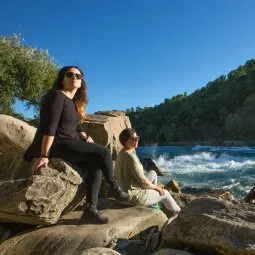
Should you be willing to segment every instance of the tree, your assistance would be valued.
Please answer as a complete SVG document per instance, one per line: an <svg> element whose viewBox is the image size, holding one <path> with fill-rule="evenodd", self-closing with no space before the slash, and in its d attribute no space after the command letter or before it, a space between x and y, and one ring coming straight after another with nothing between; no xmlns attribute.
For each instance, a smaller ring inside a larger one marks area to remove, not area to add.
<svg viewBox="0 0 255 255"><path fill-rule="evenodd" d="M225 127L227 136L228 137L230 138L235 137L238 139L242 139L243 137L243 130L242 119L239 115L235 114L229 114L226 119Z"/></svg>
<svg viewBox="0 0 255 255"><path fill-rule="evenodd" d="M23 43L20 36L14 35L15 36L4 37L0 37L0 113L9 114L14 114L12 107L16 97L17 98L25 102L28 108L32 106L38 106L42 95L48 90L50 89L56 77L57 68L53 58L49 56L48 51L31 47Z"/></svg>

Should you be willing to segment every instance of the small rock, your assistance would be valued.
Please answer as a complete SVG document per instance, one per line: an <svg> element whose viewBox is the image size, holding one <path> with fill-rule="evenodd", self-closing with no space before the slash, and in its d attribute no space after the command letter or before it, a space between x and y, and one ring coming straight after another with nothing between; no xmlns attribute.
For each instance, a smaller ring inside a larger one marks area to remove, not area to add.
<svg viewBox="0 0 255 255"><path fill-rule="evenodd" d="M176 193L180 193L180 188L178 184L175 180L170 180L170 182L166 185L166 189L167 188Z"/></svg>
<svg viewBox="0 0 255 255"><path fill-rule="evenodd" d="M108 255L121 255L121 254L111 249L107 248L99 247L95 247L97 248L91 248L86 250L79 255L103 255L101 254Z"/></svg>
<svg viewBox="0 0 255 255"><path fill-rule="evenodd" d="M245 199L245 202L254 203L255 197L255 187L253 187L250 191Z"/></svg>

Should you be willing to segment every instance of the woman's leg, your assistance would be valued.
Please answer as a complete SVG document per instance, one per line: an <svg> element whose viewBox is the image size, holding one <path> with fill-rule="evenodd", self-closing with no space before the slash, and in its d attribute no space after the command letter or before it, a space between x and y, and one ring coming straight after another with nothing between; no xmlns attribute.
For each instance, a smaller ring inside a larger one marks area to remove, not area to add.
<svg viewBox="0 0 255 255"><path fill-rule="evenodd" d="M162 196L160 196L159 192L155 190L151 189L148 190L149 193L144 205L146 206L155 204L159 202L162 202L168 210L172 211L175 214L177 214L181 209L177 204L168 191L164 189L164 195Z"/></svg>
<svg viewBox="0 0 255 255"><path fill-rule="evenodd" d="M114 180L114 173L112 159L109 150L105 147L99 144L91 143L87 143L82 140L78 139L79 140L61 140L54 143L50 152L51 157L57 156L71 162L84 162L88 163L99 162L103 165L102 170L106 180L110 182Z"/></svg>
<svg viewBox="0 0 255 255"><path fill-rule="evenodd" d="M129 198L128 194L122 191L119 186L114 176L113 164L110 152L107 148L101 145L93 143L87 143L82 140L70 140L68 141L58 141L53 144L50 154L51 157L57 156L62 158L68 161L73 162L79 163L96 164L94 163L100 164L104 176L107 182L109 183L115 197L120 200L128 200Z"/></svg>
<svg viewBox="0 0 255 255"><path fill-rule="evenodd" d="M108 218L101 215L97 208L98 202L98 196L101 184L102 178L102 170L95 164L93 165L89 165L88 175L86 179L86 206L81 218L81 220L86 219L87 219L96 224L105 224L109 222ZM84 169L84 163L79 163L81 164L77 164L83 169ZM87 164L86 166L85 170L87 168Z"/></svg>
<svg viewBox="0 0 255 255"><path fill-rule="evenodd" d="M150 171L145 171L145 173L144 173L147 178L155 185L157 185L157 173L153 170L148 170Z"/></svg>
<svg viewBox="0 0 255 255"><path fill-rule="evenodd" d="M98 201L98 197L102 180L102 171L99 167L95 167L95 168L90 165L88 172L88 174L86 180L86 202L89 203L96 202Z"/></svg>

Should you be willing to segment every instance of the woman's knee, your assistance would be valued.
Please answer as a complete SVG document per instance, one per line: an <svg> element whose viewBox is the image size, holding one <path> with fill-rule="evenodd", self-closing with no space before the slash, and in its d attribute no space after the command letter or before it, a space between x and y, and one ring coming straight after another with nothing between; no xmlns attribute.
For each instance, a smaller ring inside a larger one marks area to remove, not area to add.
<svg viewBox="0 0 255 255"><path fill-rule="evenodd" d="M96 154L97 152L100 156L105 157L111 156L109 149L104 146L99 144L95 144L96 148Z"/></svg>
<svg viewBox="0 0 255 255"><path fill-rule="evenodd" d="M104 150L103 154L104 152L104 157L108 158L112 158L110 150L108 148L104 147Z"/></svg>
<svg viewBox="0 0 255 255"><path fill-rule="evenodd" d="M152 182L156 180L157 180L157 174L154 170L150 170L147 172L145 172L145 176Z"/></svg>
<svg viewBox="0 0 255 255"><path fill-rule="evenodd" d="M154 179L157 178L157 174L155 170L150 170L149 172L151 175L151 177L152 175Z"/></svg>

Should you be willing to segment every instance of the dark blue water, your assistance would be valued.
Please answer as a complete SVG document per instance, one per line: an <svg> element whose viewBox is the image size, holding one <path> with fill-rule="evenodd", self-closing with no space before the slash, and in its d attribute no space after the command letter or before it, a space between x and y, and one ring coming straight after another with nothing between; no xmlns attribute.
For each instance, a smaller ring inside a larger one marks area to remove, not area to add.
<svg viewBox="0 0 255 255"><path fill-rule="evenodd" d="M161 169L164 171L165 176L160 179L163 183L167 183L171 179L175 179L182 188L188 187L198 189L223 189L231 192L235 198L244 198L254 185L255 187L255 147L232 147L210 146L198 146L154 146L138 147L137 151L139 158L149 157L153 158Z"/></svg>

